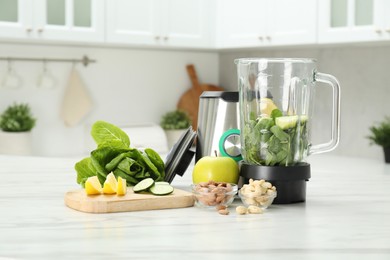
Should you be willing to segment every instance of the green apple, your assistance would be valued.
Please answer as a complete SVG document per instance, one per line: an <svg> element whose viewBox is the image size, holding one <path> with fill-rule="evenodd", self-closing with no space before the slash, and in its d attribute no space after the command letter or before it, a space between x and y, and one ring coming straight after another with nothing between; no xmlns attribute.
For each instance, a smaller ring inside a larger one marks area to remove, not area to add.
<svg viewBox="0 0 390 260"><path fill-rule="evenodd" d="M195 165L192 173L193 183L196 184L201 182L205 182L212 181L219 182L238 183L239 175L239 168L237 162L233 159L229 157L221 157L205 156L198 160Z"/></svg>

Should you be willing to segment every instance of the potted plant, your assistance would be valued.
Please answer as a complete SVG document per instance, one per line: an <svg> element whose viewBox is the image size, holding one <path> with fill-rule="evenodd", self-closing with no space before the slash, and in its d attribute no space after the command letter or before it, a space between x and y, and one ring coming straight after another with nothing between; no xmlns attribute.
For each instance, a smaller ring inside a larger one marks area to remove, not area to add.
<svg viewBox="0 0 390 260"><path fill-rule="evenodd" d="M189 115L185 112L181 110L174 110L163 115L161 120L160 125L165 131L167 138L169 148L172 148L174 144L175 144L186 129L191 126L191 121Z"/></svg>
<svg viewBox="0 0 390 260"><path fill-rule="evenodd" d="M383 147L385 157L385 161L386 163L390 163L390 117L385 117L385 119L377 124L370 127L369 129L371 133L367 138L371 141L370 144L376 144Z"/></svg>
<svg viewBox="0 0 390 260"><path fill-rule="evenodd" d="M0 153L6 154L29 155L32 153L32 138L31 131L35 125L36 121L31 112L31 110L28 104L23 103L19 104L15 103L6 108L6 109L0 116Z"/></svg>

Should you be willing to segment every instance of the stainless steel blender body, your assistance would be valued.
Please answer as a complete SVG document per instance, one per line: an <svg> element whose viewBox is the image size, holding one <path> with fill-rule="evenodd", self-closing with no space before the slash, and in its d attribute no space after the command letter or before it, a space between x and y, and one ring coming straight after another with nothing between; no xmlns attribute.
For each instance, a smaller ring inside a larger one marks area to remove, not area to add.
<svg viewBox="0 0 390 260"><path fill-rule="evenodd" d="M220 91L204 91L200 97L199 105L196 150L195 160L197 161L204 156L227 156L232 158L237 161L241 161L240 137L239 126L240 122L238 104L238 92Z"/></svg>

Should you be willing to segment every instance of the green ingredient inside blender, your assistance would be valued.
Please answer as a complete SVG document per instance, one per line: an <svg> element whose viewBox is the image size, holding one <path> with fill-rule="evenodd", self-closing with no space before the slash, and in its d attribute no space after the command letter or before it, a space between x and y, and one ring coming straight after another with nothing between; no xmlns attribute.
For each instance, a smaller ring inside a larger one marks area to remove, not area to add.
<svg viewBox="0 0 390 260"><path fill-rule="evenodd" d="M245 146L243 151L245 160L249 163L261 165L274 166L278 165L283 166L289 166L301 162L306 156L308 143L307 128L307 117L294 115L292 116L282 116L282 112L278 109L274 109L271 114L271 117L259 117L253 120L251 120L244 126Z"/></svg>

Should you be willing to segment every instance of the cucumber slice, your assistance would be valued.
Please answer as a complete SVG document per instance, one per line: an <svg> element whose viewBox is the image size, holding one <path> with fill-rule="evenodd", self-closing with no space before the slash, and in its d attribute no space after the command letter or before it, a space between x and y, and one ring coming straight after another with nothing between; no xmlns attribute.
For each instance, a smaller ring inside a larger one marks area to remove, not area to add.
<svg viewBox="0 0 390 260"><path fill-rule="evenodd" d="M285 130L289 128L295 128L298 120L298 117L302 123L307 121L308 117L306 115L302 115L299 118L297 114L292 116L285 116L277 117L275 120L275 124L283 130Z"/></svg>
<svg viewBox="0 0 390 260"><path fill-rule="evenodd" d="M283 130L290 128L292 128L296 126L298 118L299 117L295 115L293 116L287 116L277 117L275 120L275 124Z"/></svg>
<svg viewBox="0 0 390 260"><path fill-rule="evenodd" d="M163 181L159 181L154 183L156 184L154 185L171 185L167 182Z"/></svg>
<svg viewBox="0 0 390 260"><path fill-rule="evenodd" d="M137 193L140 192L148 190L151 187L155 184L155 181L151 178L147 178L139 182L133 187L133 191Z"/></svg>
<svg viewBox="0 0 390 260"><path fill-rule="evenodd" d="M157 195L166 195L171 194L174 190L174 189L169 183L165 182L156 182L153 186L149 188L149 190L152 194Z"/></svg>

